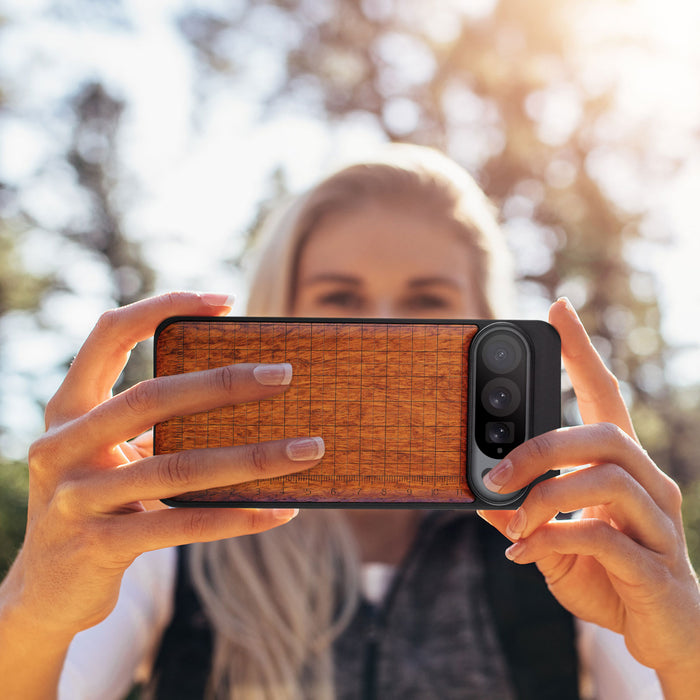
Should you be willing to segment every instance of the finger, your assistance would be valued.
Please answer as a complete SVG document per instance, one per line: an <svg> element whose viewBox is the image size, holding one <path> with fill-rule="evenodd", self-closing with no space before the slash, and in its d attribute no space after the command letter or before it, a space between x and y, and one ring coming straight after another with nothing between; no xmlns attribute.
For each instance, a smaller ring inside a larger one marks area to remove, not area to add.
<svg viewBox="0 0 700 700"><path fill-rule="evenodd" d="M151 456L153 453L153 431L151 428L130 441L130 445L134 448L140 458Z"/></svg>
<svg viewBox="0 0 700 700"><path fill-rule="evenodd" d="M292 377L292 366L286 362L272 365L246 363L207 370L156 378L139 383L103 403L65 428L67 434L73 433L80 441L80 449L89 451L94 448L105 447L105 436L109 435L110 444L118 444L146 430L155 424L176 416L193 414L234 404L268 399L286 390ZM271 370L276 370L278 385L270 384Z"/></svg>
<svg viewBox="0 0 700 700"><path fill-rule="evenodd" d="M616 424L636 440L635 432L616 377L607 368L591 342L573 307L567 299L561 298L550 307L549 320L561 337L563 362L573 385L582 419L586 423L610 422Z"/></svg>
<svg viewBox="0 0 700 700"><path fill-rule="evenodd" d="M566 521L553 521L535 531L530 537L519 541L507 549L507 557L519 564L536 563L551 585L555 583L551 575L559 566L560 557L568 555L590 556L621 582L631 585L637 585L640 580L656 575L659 567L657 563L656 555L648 551L622 532L598 519L583 519Z"/></svg>
<svg viewBox="0 0 700 700"><path fill-rule="evenodd" d="M159 323L169 316L180 315L220 315L229 311L232 303L227 295L175 292L151 298L105 312L101 317L77 355L61 386L47 407L46 414L47 427L54 422L79 416L107 399L133 348L137 343L152 336Z"/></svg>
<svg viewBox="0 0 700 700"><path fill-rule="evenodd" d="M122 443L119 447L121 453L124 457L124 461L132 462L147 456L147 455L142 453L132 442Z"/></svg>
<svg viewBox="0 0 700 700"><path fill-rule="evenodd" d="M506 537L508 537L506 530L516 511L498 510L477 510L477 515L494 527Z"/></svg>
<svg viewBox="0 0 700 700"><path fill-rule="evenodd" d="M153 455L153 430L151 429L120 445L121 450L127 460L131 462Z"/></svg>
<svg viewBox="0 0 700 700"><path fill-rule="evenodd" d="M148 511L123 517L117 516L112 519L108 527L114 532L109 539L114 543L114 547L129 557L136 557L142 552L189 543L212 541L262 532L285 523L297 515L298 510L293 508L265 509L173 508L163 510Z"/></svg>
<svg viewBox="0 0 700 700"><path fill-rule="evenodd" d="M658 468L637 442L615 425L610 423L560 428L530 439L513 449L504 460L485 476L484 482L491 491L507 493L523 488L539 476L552 469L563 469L589 464L613 463L622 466L646 491L665 513L674 513L679 503L679 491L674 482Z"/></svg>
<svg viewBox="0 0 700 700"><path fill-rule="evenodd" d="M535 530L554 518L558 512L569 512L589 507L602 508L615 527L646 548L660 553L676 546L675 531L670 519L661 511L648 494L624 469L612 464L604 464L567 473L538 483L533 488L522 505L507 524L506 535L513 540L529 537Z"/></svg>
<svg viewBox="0 0 700 700"><path fill-rule="evenodd" d="M147 458L125 466L96 473L94 478L80 480L71 486L72 490L69 495L75 505L89 503L97 512L108 512L125 503L170 498L189 492L242 483L253 480L271 478L308 469L319 462L325 451L323 440L319 437L304 437L221 448L212 448L189 450Z"/></svg>

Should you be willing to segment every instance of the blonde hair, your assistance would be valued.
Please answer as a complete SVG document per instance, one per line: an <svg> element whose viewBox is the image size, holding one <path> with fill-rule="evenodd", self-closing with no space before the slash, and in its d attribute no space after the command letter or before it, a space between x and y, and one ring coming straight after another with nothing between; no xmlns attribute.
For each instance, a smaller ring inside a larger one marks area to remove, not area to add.
<svg viewBox="0 0 700 700"><path fill-rule="evenodd" d="M193 581L214 630L214 656L208 692L211 696L241 700L331 700L334 696L331 644L350 619L359 597L359 560L352 534L338 511L303 512L289 524L261 534L193 546L190 567ZM450 224L472 249L474 265L464 273L473 276L484 317L504 316L509 308L513 277L510 260L489 201L466 171L436 151L418 146L392 145L378 160L345 167L274 213L265 224L258 241L260 251L252 277L247 311L251 315L289 315L293 309L297 266L303 246L325 214L356 210L373 203L411 204L440 221Z"/></svg>
<svg viewBox="0 0 700 700"><path fill-rule="evenodd" d="M190 569L193 582L214 631L214 651L207 693L209 697L243 700L331 700L335 697L331 648L333 640L350 620L359 599L358 558L354 540L340 513L331 510L301 513L287 525L259 534L191 546Z"/></svg>
<svg viewBox="0 0 700 700"><path fill-rule="evenodd" d="M351 165L333 174L303 195L278 208L266 221L258 235L257 248L259 252L253 263L247 314L257 316L292 314L299 257L304 245L323 217L329 214L357 210L374 203L410 206L452 227L473 252L473 266L464 272L473 278L475 291L479 295L478 304L485 317L506 317L512 308L514 279L512 260L496 218L494 207L467 171L438 151L429 148L405 144L392 144L375 160Z"/></svg>

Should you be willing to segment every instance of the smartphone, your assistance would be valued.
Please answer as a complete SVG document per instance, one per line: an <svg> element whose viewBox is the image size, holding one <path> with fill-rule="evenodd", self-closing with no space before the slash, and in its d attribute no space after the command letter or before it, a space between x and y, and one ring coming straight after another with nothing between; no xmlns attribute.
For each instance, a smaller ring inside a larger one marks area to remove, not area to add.
<svg viewBox="0 0 700 700"><path fill-rule="evenodd" d="M248 317L171 317L159 325L154 341L154 375L161 376L201 370L241 362L292 363L294 376L287 391L273 398L171 419L154 426L154 454L165 454L187 449L225 446L294 437L321 435L327 449L321 463L303 472L185 494L164 501L171 506L244 506L467 508L516 508L530 487L508 494L497 494L485 488L482 477L514 447L533 436L560 426L561 361L559 336L550 324L540 321L350 319Z"/></svg>

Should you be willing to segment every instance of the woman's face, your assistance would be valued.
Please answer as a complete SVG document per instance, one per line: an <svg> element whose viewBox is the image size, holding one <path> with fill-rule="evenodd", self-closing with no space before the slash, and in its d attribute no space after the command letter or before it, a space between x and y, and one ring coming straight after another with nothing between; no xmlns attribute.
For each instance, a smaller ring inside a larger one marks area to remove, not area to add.
<svg viewBox="0 0 700 700"><path fill-rule="evenodd" d="M473 264L468 246L446 223L434 223L426 214L417 214L410 206L403 208L397 205L371 204L355 212L326 215L311 234L300 255L297 287L293 313L300 316L352 317L473 318L483 317L484 311L479 304L471 272Z"/></svg>

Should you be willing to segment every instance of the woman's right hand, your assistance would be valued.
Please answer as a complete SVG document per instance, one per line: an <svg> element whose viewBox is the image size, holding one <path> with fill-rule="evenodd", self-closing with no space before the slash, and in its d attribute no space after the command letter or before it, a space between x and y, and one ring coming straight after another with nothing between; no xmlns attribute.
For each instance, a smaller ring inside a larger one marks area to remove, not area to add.
<svg viewBox="0 0 700 700"><path fill-rule="evenodd" d="M262 383L256 379L256 365L248 364L147 380L113 397L111 391L134 345L152 335L159 322L171 315L218 315L229 311L225 296L175 292L104 313L81 349L62 384L46 409L46 433L32 445L29 458L30 486L27 529L23 548L1 589L0 608L13 609L41 629L43 635L68 638L105 618L116 604L123 572L143 551L197 541L207 541L263 531L290 520L297 511L290 509L151 508L148 501L171 497L181 493L294 472L314 466L323 454L323 443L320 439L281 440L253 445L187 451L171 455L150 456L144 441L126 442L167 418L247 401L262 400L283 392L289 379L289 365L269 370Z"/></svg>

